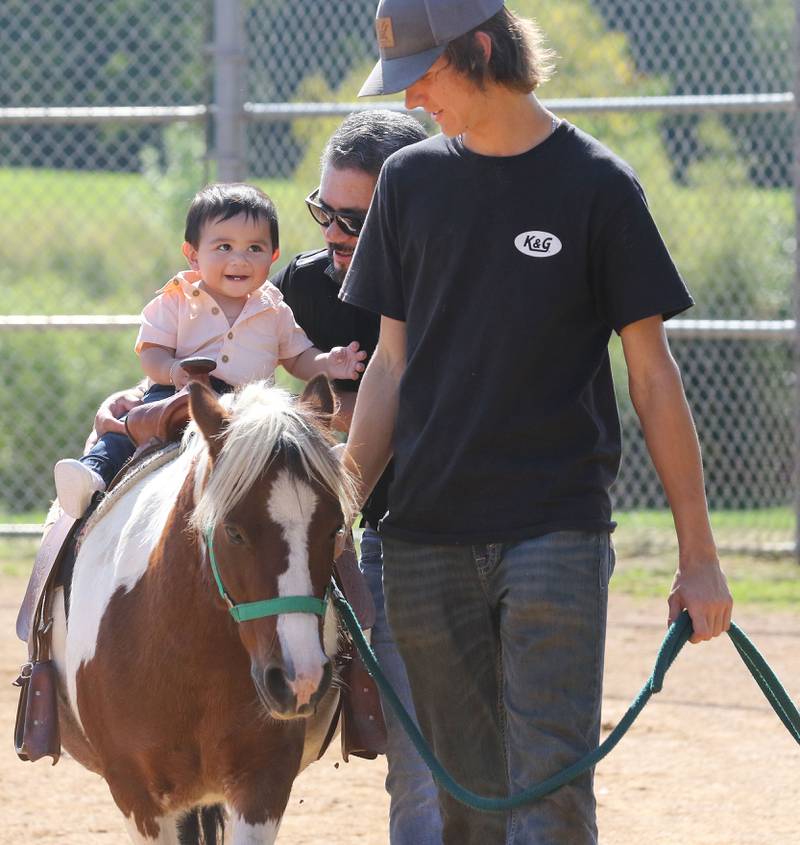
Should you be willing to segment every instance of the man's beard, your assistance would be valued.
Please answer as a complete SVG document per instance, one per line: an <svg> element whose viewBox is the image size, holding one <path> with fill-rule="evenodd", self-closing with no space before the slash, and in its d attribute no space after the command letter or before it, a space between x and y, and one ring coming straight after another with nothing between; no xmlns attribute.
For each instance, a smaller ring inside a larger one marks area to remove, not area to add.
<svg viewBox="0 0 800 845"><path fill-rule="evenodd" d="M328 246L328 252L330 263L332 270L332 275L336 282L340 285L343 283L347 272L347 268L338 268L334 262L334 252L338 250L347 250L348 248L341 244L332 244Z"/></svg>

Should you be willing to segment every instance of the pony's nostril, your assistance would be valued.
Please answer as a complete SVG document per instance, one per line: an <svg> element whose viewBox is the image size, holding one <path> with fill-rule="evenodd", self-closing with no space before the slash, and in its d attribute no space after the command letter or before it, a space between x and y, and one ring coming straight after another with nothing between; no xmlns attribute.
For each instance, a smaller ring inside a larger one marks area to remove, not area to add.
<svg viewBox="0 0 800 845"><path fill-rule="evenodd" d="M279 702L285 702L292 694L285 674L282 668L276 666L272 666L265 671L264 678L264 682L266 687L273 699Z"/></svg>

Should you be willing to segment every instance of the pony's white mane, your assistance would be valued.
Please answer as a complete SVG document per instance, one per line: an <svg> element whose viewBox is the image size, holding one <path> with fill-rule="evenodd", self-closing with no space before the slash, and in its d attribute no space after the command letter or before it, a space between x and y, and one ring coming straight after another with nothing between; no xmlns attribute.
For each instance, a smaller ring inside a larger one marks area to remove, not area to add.
<svg viewBox="0 0 800 845"><path fill-rule="evenodd" d="M191 521L196 530L204 531L220 522L252 487L273 458L279 446L294 448L308 478L322 484L340 503L344 517L344 524L349 527L357 510L357 495L354 481L332 454L328 440L297 407L294 399L288 392L272 386L267 381L258 381L225 396L220 401L231 413L222 449L203 489L202 485L207 473L209 456L206 441L193 421L184 435L182 447L196 460L195 489L196 506Z"/></svg>

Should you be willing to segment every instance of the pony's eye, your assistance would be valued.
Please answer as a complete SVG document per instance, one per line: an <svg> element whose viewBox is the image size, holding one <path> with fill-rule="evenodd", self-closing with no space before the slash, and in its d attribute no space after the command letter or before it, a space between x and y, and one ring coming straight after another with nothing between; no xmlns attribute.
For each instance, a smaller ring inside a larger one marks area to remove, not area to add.
<svg viewBox="0 0 800 845"><path fill-rule="evenodd" d="M345 532L345 527L343 524L338 526L336 530L332 533L331 537L335 539L335 538L339 538L343 536Z"/></svg>
<svg viewBox="0 0 800 845"><path fill-rule="evenodd" d="M230 542L237 545L244 544L244 538L240 532L234 527L229 525L225 525L224 527L227 536Z"/></svg>

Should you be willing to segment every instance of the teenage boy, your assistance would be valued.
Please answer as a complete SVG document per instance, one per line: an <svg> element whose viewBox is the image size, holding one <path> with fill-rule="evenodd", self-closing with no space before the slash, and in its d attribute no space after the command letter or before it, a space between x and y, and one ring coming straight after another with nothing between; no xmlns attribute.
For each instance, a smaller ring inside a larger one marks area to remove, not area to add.
<svg viewBox="0 0 800 845"><path fill-rule="evenodd" d="M732 604L709 525L698 442L678 371L669 351L662 322L693 305L648 211L643 192L631 168L588 135L548 111L532 93L548 75L550 58L538 29L493 0L381 0L376 13L380 60L362 89L362 96L405 91L406 107L423 107L441 127L442 135L398 152L386 162L341 295L345 301L381 314L380 338L360 388L344 459L359 473L366 494L394 453L395 475L381 527L388 618L407 668L421 726L446 768L468 788L490 796L516 792L561 770L595 747L599 736L607 589L614 561L609 490L618 470L621 443L607 348L611 330L621 334L633 402L674 516L679 545L678 568L668 602L671 621L686 607L694 624L693 642L710 639L728 628ZM595 843L597 839L592 774L588 773L540 801L505 815L475 812L442 793L445 844L452 845Z"/></svg>

